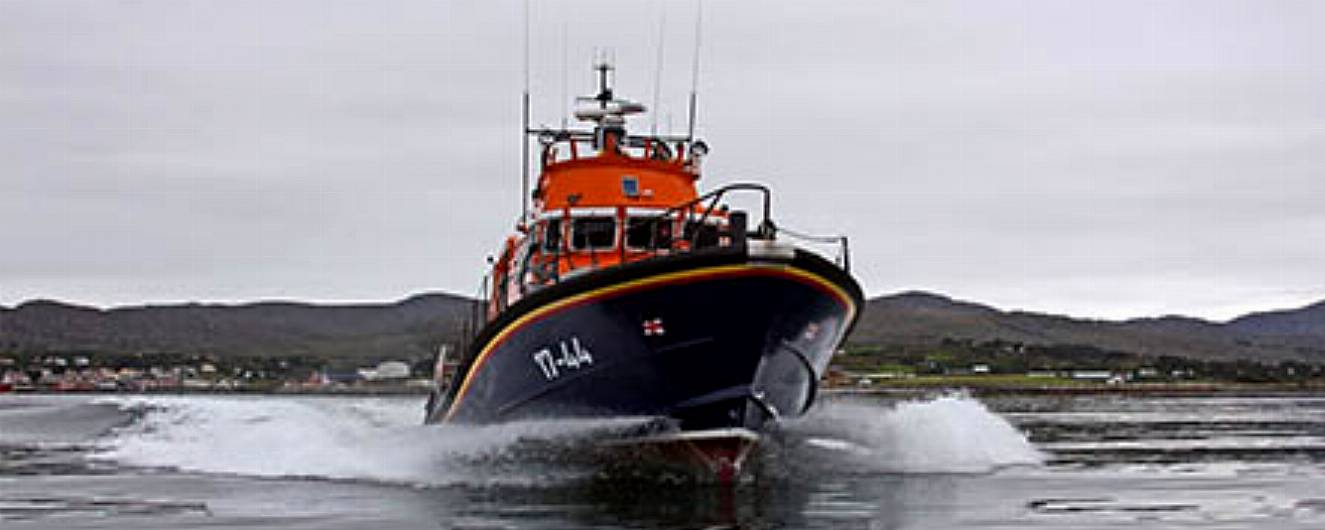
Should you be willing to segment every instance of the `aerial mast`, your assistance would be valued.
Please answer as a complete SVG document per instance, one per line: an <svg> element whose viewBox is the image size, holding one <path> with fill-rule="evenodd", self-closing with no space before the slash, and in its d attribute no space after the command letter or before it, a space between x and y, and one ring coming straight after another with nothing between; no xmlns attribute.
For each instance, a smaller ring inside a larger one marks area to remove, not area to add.
<svg viewBox="0 0 1325 530"><path fill-rule="evenodd" d="M528 219L530 194L529 185L529 140L528 136L530 116L530 69L529 50L530 18L530 5L529 0L524 0L524 11L523 66L522 123L520 135L521 141L521 214L519 224L522 228Z"/></svg>
<svg viewBox="0 0 1325 530"><path fill-rule="evenodd" d="M696 6L695 33L694 55L692 61L692 84L689 101L688 116L688 124L687 141L694 141L697 101L697 91L699 70L702 27L702 0L699 0Z"/></svg>
<svg viewBox="0 0 1325 530"><path fill-rule="evenodd" d="M593 98L599 102L599 107L605 109L608 105L613 100L614 96L611 86L610 74L614 71L614 67L605 54L595 62L594 69L598 72L599 78L599 93Z"/></svg>

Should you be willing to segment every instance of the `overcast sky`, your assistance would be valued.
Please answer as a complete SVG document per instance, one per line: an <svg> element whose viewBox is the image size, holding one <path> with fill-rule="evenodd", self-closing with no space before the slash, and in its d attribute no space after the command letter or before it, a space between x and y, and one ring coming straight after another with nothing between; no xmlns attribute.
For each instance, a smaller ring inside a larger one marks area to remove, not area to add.
<svg viewBox="0 0 1325 530"><path fill-rule="evenodd" d="M870 296L918 288L1008 308L1107 318L1184 314L1221 319L1252 310L1298 306L1325 296L1325 1L888 1L852 2L710 1L703 6L699 132L713 148L702 185L757 179L774 186L776 219L790 228L851 235L855 272ZM485 264L518 215L522 17L520 1L0 0L0 305L43 297L96 305L273 299L388 302L421 291L474 292ZM564 98L591 92L593 49L610 48L617 58L619 94L652 104L660 34L663 52L659 127L682 131L694 38L694 1L533 2L531 42L535 122L559 124Z"/></svg>

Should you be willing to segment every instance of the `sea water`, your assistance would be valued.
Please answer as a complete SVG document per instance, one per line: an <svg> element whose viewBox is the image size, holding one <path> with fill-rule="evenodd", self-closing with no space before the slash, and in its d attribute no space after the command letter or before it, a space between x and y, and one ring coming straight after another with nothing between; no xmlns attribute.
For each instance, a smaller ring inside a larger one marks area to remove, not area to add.
<svg viewBox="0 0 1325 530"><path fill-rule="evenodd" d="M804 418L784 423L766 438L744 482L733 488L605 473L594 442L644 426L650 418L526 422L481 427L421 426L423 400L415 398L256 396L70 396L0 395L0 526L20 528L693 528L1117 528L1319 528L1325 525L1325 397L1308 395L1244 397L1002 397L981 400L958 394L919 398L829 397Z"/></svg>

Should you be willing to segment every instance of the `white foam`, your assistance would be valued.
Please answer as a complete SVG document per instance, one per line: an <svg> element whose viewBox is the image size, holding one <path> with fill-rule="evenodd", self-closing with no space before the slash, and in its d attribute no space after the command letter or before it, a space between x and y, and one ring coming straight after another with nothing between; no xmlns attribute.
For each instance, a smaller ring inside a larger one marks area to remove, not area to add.
<svg viewBox="0 0 1325 530"><path fill-rule="evenodd" d="M280 399L177 396L114 400L125 409L140 411L144 415L132 425L117 430L103 440L92 457L134 466L171 468L188 471L269 477L307 477L366 480L424 485L514 483L549 480L558 470L500 467L503 452L520 442L565 440L640 420L522 422L483 427L421 426L422 401L395 399Z"/></svg>
<svg viewBox="0 0 1325 530"><path fill-rule="evenodd" d="M137 420L100 439L90 457L135 466L263 477L302 477L360 480L417 485L545 484L581 478L594 471L571 461L605 431L629 429L647 420L635 418L520 422L489 426L421 426L422 399L152 396L101 399L138 415ZM1043 457L1011 425L973 399L947 396L929 401L905 402L891 408L873 404L831 403L788 425L786 432L808 451L846 455L852 465L871 471L934 473L982 472L1004 466L1040 463Z"/></svg>
<svg viewBox="0 0 1325 530"><path fill-rule="evenodd" d="M1041 464L1045 457L1017 429L975 399L963 396L945 396L930 400L904 401L891 407L855 402L828 402L802 419L787 423L786 430L792 440L801 439L813 450L829 452L864 471L910 473L980 473L1011 466Z"/></svg>

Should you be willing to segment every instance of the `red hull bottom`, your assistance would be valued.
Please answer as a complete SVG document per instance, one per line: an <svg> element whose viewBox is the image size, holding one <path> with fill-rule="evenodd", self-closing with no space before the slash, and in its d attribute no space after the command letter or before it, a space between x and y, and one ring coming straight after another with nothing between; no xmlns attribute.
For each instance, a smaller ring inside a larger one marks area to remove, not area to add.
<svg viewBox="0 0 1325 530"><path fill-rule="evenodd" d="M735 483L750 454L761 438L758 433L745 428L722 428L693 431L685 431L613 441L606 444L608 448L637 463L658 465L678 471L706 482L715 482L721 485L731 485Z"/></svg>

